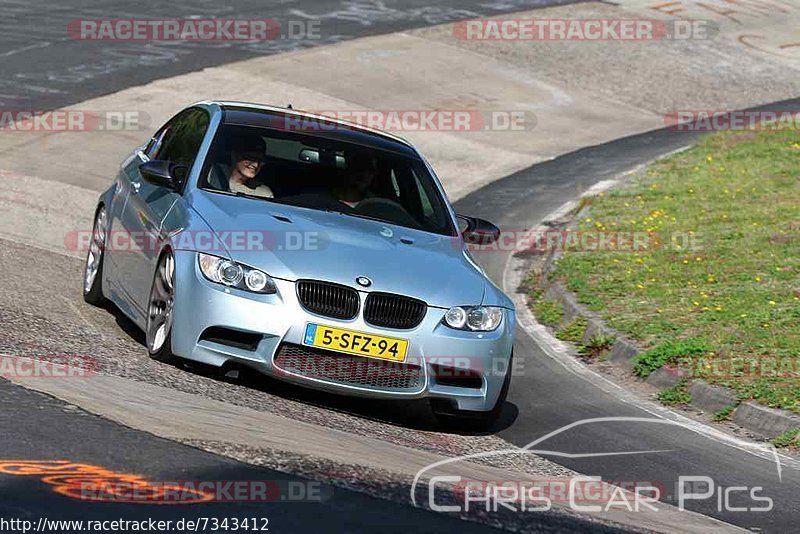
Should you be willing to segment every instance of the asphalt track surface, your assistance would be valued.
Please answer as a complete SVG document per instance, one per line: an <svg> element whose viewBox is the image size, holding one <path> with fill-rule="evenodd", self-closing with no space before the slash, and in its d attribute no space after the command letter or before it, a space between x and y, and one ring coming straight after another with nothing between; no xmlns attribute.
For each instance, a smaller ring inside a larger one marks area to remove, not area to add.
<svg viewBox="0 0 800 534"><path fill-rule="evenodd" d="M149 81L239 59L453 20L479 14L492 14L566 2L509 1L505 2L449 1L430 6L422 2L407 2L353 11L354 2L237 2L233 8L206 1L190 8L178 1L169 5L149 2L132 14L124 2L91 2L77 7L62 3L31 3L20 1L0 3L4 17L0 29L0 64L5 75L0 82L0 106L13 109L61 107ZM656 449L672 451L653 455L554 460L586 474L619 481L642 480L660 481L669 489L680 474L711 476L719 486L764 486L764 493L775 500L775 510L767 514L717 511L716 500L694 504L689 508L743 526L784 533L796 529L800 480L796 471L785 469L780 483L774 462L758 458L689 431L669 426L624 423L588 426L553 439L547 448L564 452L595 452ZM5 458L67 459L138 472L154 479L181 476L185 479L283 478L287 476L252 467L149 436L73 410L47 398L0 381L3 404L14 408L1 413L3 428L15 430L0 434L0 446ZM581 189L692 141L686 133L659 131L588 148L524 170L472 193L457 203L458 211L488 218L504 229L529 228ZM73 41L63 36L65 23L76 18L143 16L179 17L191 15L287 19L299 17L293 9L322 19L322 40L311 42L221 45L214 47L185 44L98 43ZM525 334L518 331L516 357L524 360L525 375L513 383L500 436L522 446L547 432L587 417L651 415L612 397L555 363ZM455 520L337 489L333 500L309 513L278 504L267 511L279 532L281 524L301 530L341 525L352 532L371 525L386 530L386 517L393 517L392 526L441 531L472 528ZM39 481L25 477L2 477L1 517L37 516L49 511L96 520L99 509L111 519L123 509L125 517L172 514L176 517L210 514L206 511L132 507L124 505L79 505L54 493ZM499 281L507 258L503 254L483 255L479 259L493 278ZM785 109L797 109L797 101L785 103ZM406 525L394 520L398 517L411 517ZM210 505L228 507L220 512L230 516L230 505ZM378 416L360 408L352 412Z"/></svg>
<svg viewBox="0 0 800 534"><path fill-rule="evenodd" d="M268 493L275 500L266 502L225 501L228 496L235 497L235 489L220 489L220 502L187 504L176 503L177 495L188 496L182 491L158 504L82 501L56 493L53 485L43 482L40 476L0 475L0 519L31 521L35 529L40 521L83 521L85 527L89 521L172 521L172 528L164 532L194 530L177 526L179 521L196 521L200 532L212 531L210 518L227 519L232 528L234 519L254 521L259 530L279 533L334 532L428 532L432 533L453 532L473 533L497 531L490 527L448 515L414 508L404 503L371 497L362 493L316 483L309 487L304 479L268 469L252 466L163 439L110 422L45 395L0 380L0 405L7 407L0 412L0 425L6 430L0 434L0 470L14 461L60 460L102 467L112 472L139 476L152 483L180 483L183 490L191 489L191 481L212 481L262 483L282 490ZM546 514L538 514L529 520L543 531L597 532L598 527L575 519ZM63 526L59 528L48 522L46 532L78 532L80 528ZM309 499L292 500L291 495L307 495ZM15 532L0 526L0 532ZM256 501L259 494L249 492Z"/></svg>
<svg viewBox="0 0 800 534"><path fill-rule="evenodd" d="M122 0L58 1L1 0L0 5L0 90L0 108L23 110L45 110L65 106L148 82L234 61L328 44L346 40L456 21L483 15L493 15L545 6L568 4L576 0L403 0L397 1L371 0L245 0L227 1L209 0L161 2L150 0L134 3ZM67 32L67 25L76 19L125 19L231 18L240 19L272 19L280 25L282 38L255 42L160 42L75 40ZM304 21L311 21L313 26L301 26ZM254 82L242 79L243 84Z"/></svg>

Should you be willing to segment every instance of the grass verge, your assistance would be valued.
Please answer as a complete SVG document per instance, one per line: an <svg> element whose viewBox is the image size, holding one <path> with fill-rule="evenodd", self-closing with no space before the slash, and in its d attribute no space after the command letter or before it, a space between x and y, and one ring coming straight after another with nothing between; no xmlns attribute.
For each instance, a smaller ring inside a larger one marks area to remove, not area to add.
<svg viewBox="0 0 800 534"><path fill-rule="evenodd" d="M777 448L799 447L800 443L798 443L798 436L800 436L800 428L795 428L789 430L778 436L772 439L771 443Z"/></svg>
<svg viewBox="0 0 800 534"><path fill-rule="evenodd" d="M736 405L730 405L718 411L713 414L712 419L716 422L720 422L727 421L731 420L733 412L736 408Z"/></svg>
<svg viewBox="0 0 800 534"><path fill-rule="evenodd" d="M589 338L588 342L584 345L579 346L578 351L582 358L591 361L604 359L606 354L612 347L616 340L615 336L598 333Z"/></svg>
<svg viewBox="0 0 800 534"><path fill-rule="evenodd" d="M596 245L606 236L604 251L585 246L588 240L575 240L558 262L553 276L576 294L579 301L602 316L612 328L635 340L647 350L636 362L636 372L643 377L666 363L676 363L688 368L691 376L734 388L741 400L754 399L767 405L800 413L800 192L800 132L730 132L706 137L694 148L652 164L632 185L593 198L588 216L579 222L579 235L594 235Z"/></svg>
<svg viewBox="0 0 800 534"><path fill-rule="evenodd" d="M546 298L542 298L531 305L531 308L537 320L542 323L549 326L557 326L560 322L563 316L563 306L558 302Z"/></svg>
<svg viewBox="0 0 800 534"><path fill-rule="evenodd" d="M574 343L580 343L582 340L587 327L587 319L581 316L578 316L567 325L559 329L555 333L556 337L564 341L568 341Z"/></svg>
<svg viewBox="0 0 800 534"><path fill-rule="evenodd" d="M663 390L658 394L658 400L664 404L669 406L676 405L688 405L692 400L692 396L688 389L688 384L686 380L680 380L674 387Z"/></svg>

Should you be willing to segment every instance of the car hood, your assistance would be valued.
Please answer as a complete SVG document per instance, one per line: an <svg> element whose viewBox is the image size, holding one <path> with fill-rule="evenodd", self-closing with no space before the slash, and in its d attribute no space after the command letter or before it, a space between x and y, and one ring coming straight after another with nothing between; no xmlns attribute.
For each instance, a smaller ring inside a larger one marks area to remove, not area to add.
<svg viewBox="0 0 800 534"><path fill-rule="evenodd" d="M220 238L233 260L261 269L274 277L287 280L312 279L329 281L357 288L356 277L368 277L372 282L367 291L379 291L416 297L432 306L481 305L488 281L478 267L465 256L460 239L430 233L336 213L202 191L192 193L191 205Z"/></svg>

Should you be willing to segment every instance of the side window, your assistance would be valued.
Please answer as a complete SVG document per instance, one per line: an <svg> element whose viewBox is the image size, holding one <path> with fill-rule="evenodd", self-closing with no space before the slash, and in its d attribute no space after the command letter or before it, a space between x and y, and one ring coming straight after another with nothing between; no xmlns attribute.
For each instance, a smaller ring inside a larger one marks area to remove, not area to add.
<svg viewBox="0 0 800 534"><path fill-rule="evenodd" d="M190 109L181 113L166 125L153 139L147 149L147 154L150 158L173 162L183 167L175 171L179 173L177 177L180 181L184 181L197 155L209 124L209 116L207 112L201 109Z"/></svg>

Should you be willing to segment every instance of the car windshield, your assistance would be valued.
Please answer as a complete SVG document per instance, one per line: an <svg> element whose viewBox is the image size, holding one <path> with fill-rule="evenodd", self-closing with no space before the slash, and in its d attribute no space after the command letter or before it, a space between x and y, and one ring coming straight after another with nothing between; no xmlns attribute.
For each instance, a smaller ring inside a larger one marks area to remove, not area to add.
<svg viewBox="0 0 800 534"><path fill-rule="evenodd" d="M200 186L207 190L250 197L255 201L264 200L313 209L336 212L445 235L454 235L454 229L445 202L425 164L418 159L392 152L318 136L278 131L266 128L222 125L216 136L203 169Z"/></svg>

